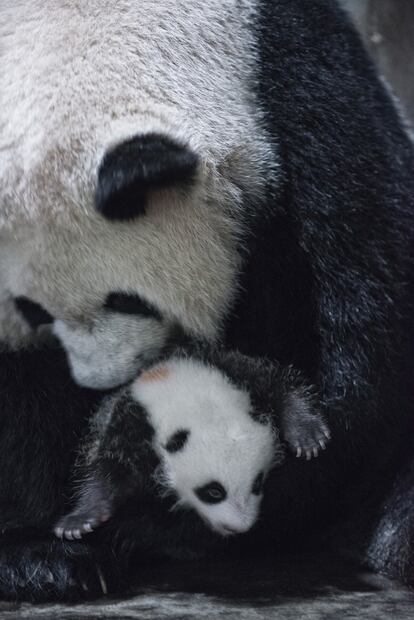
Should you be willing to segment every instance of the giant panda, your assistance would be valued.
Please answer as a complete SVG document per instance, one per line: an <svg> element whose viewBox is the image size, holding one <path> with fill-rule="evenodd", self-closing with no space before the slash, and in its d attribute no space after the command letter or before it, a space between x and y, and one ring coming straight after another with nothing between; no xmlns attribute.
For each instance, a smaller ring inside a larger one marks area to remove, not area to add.
<svg viewBox="0 0 414 620"><path fill-rule="evenodd" d="M406 580L412 576L413 557L410 546L402 564L398 549L412 534L414 526L410 499L391 514L394 528L386 527L387 494L409 454L410 406L406 349L412 335L409 313L414 184L412 143L347 17L333 0L186 0L61 3L26 0L0 4L0 338L2 342L2 414L7 417L2 454L8 476L2 491L2 505L7 507L0 550L0 590L3 596L66 596L93 591L94 584L115 584L128 552L155 557L165 536L166 518L149 503L137 520L124 515L91 541L59 543L41 528L63 508L60 496L68 483L63 472L39 497L28 487L48 469L70 456L78 431L68 440L70 425L84 424L103 390L114 389L127 382L178 335L213 342L258 358L267 357L300 370L319 392L321 409L332 431L332 449L310 465L293 459L269 476L260 529L239 544L247 549L296 547L346 516L365 513L363 533L369 565ZM191 530L174 514L176 529L168 522L169 542L180 553L195 545ZM40 466L26 438L32 435L46 450ZM386 543L392 551L385 566L375 549ZM55 343L56 337L66 352L72 379ZM116 563L109 556L114 540L120 542ZM72 398L62 394L61 381L71 386ZM376 486L378 497L366 491Z"/></svg>

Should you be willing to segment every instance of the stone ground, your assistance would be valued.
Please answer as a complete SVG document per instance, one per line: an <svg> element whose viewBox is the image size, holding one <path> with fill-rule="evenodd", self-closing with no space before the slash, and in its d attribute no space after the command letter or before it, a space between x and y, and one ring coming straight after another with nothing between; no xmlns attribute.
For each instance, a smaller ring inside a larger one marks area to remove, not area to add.
<svg viewBox="0 0 414 620"><path fill-rule="evenodd" d="M383 578L364 571L353 565L329 556L324 555L316 557L307 556L282 558L275 563L228 563L217 566L210 564L185 564L147 569L141 583L130 595L118 599L104 598L99 601L73 605L39 605L0 603L0 618L6 620L40 619L45 620L120 619L157 620L295 620L299 619L316 620L391 620L412 620L414 616L414 592Z"/></svg>

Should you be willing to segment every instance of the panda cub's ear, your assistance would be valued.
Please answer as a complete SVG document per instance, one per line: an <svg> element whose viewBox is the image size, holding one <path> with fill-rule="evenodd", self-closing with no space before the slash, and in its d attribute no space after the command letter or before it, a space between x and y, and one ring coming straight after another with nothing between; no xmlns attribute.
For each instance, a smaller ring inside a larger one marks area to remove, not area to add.
<svg viewBox="0 0 414 620"><path fill-rule="evenodd" d="M177 143L165 136L160 134L150 133L134 137L116 146L105 155L98 171L98 181L95 197L95 207L105 217L112 220L124 220L134 218L145 213L146 198L149 191L194 181L198 160L197 155L187 147Z"/></svg>

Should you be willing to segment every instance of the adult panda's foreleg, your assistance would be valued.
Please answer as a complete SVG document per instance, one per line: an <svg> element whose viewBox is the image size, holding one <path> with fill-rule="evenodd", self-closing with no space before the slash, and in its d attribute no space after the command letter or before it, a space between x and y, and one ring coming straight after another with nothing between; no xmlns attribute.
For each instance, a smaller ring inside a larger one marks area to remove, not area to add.
<svg viewBox="0 0 414 620"><path fill-rule="evenodd" d="M400 475L376 516L376 522L366 548L363 559L372 568L392 578L414 586L414 461L405 472Z"/></svg>
<svg viewBox="0 0 414 620"><path fill-rule="evenodd" d="M92 540L85 544L58 541L53 535L52 528L57 518L68 508L67 501L71 495L70 474L81 437L87 429L90 413L103 397L100 393L79 388L70 377L65 354L58 347L36 348L9 352L4 349L0 354L0 531L0 598L35 600L47 600L94 596L117 589L120 584L121 563L115 561L108 545L91 546Z"/></svg>
<svg viewBox="0 0 414 620"><path fill-rule="evenodd" d="M13 536L4 537L0 544L0 597L9 600L26 600L40 602L59 600L78 600L97 597L126 588L126 575L108 547L98 546L94 547L82 542L64 542L54 539L51 535L17 531Z"/></svg>

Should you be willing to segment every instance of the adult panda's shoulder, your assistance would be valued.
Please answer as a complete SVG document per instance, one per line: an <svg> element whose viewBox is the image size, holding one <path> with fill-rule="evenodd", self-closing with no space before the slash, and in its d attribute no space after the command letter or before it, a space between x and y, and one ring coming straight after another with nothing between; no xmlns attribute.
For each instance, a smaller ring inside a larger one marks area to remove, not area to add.
<svg viewBox="0 0 414 620"><path fill-rule="evenodd" d="M266 217L254 221L255 233L241 281L241 291L229 325L229 342L257 354L272 355L288 363L292 362L312 375L320 367L321 355L329 377L327 384L332 387L338 377L342 379L352 373L357 384L375 357L354 347L349 333L350 350L337 349L338 367L327 354L333 334L368 329L367 339L381 338L385 330L389 347L393 349L387 326L389 320L397 329L399 312L408 313L402 274L407 272L411 250L414 206L413 147L394 105L349 18L336 2L325 0L310 3L300 0L257 1L253 25L258 51L254 89L272 145L277 145L280 178L267 195ZM365 358L365 369L349 360L356 355Z"/></svg>

